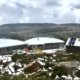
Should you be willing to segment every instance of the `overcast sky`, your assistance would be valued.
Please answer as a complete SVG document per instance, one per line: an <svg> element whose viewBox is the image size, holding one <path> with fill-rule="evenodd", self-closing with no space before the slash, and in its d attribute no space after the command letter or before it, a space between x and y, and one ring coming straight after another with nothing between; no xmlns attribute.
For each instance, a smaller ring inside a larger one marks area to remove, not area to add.
<svg viewBox="0 0 80 80"><path fill-rule="evenodd" d="M0 0L0 24L13 23L60 23L58 24L63 23L80 23L80 0Z"/></svg>

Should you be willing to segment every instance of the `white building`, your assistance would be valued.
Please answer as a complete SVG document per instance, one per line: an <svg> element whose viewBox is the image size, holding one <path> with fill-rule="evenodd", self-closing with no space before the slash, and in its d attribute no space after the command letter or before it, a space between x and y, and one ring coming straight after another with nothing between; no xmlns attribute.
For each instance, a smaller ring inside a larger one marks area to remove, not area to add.
<svg viewBox="0 0 80 80"><path fill-rule="evenodd" d="M49 53L53 53L57 51L58 50L62 50L64 45L64 41L59 39L48 37L38 37L30 39L29 39L24 42L29 46L30 46L31 50L34 51L38 49L41 49L43 51L41 52Z"/></svg>
<svg viewBox="0 0 80 80"><path fill-rule="evenodd" d="M4 54L7 53L5 54L9 53L7 54L12 53L12 50L20 49L25 47L27 45L22 41L18 40L10 39L1 38L0 41L0 54Z"/></svg>
<svg viewBox="0 0 80 80"><path fill-rule="evenodd" d="M66 43L66 51L70 53L71 51L73 53L80 52L80 38L71 37L73 38L68 38L67 42Z"/></svg>

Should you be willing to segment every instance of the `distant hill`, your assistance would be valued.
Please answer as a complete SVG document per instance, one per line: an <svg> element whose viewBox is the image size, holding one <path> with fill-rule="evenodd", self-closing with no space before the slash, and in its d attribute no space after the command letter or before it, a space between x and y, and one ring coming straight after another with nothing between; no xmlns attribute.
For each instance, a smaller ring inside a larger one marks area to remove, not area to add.
<svg viewBox="0 0 80 80"><path fill-rule="evenodd" d="M71 23L69 24L60 24L46 23L17 23L15 24L8 24L0 25L0 37L4 37L11 38L21 39L25 40L32 37L43 36L47 36L60 38L64 40L65 40L69 37L80 37L80 24Z"/></svg>

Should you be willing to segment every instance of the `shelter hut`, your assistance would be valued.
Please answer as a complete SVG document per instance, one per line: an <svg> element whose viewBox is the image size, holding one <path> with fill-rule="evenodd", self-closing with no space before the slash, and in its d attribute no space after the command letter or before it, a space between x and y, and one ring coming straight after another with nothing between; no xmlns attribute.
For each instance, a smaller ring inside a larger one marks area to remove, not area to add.
<svg viewBox="0 0 80 80"><path fill-rule="evenodd" d="M68 38L68 39L65 46L66 46L66 52L71 53L80 53L80 38L79 38L71 37L73 38Z"/></svg>
<svg viewBox="0 0 80 80"><path fill-rule="evenodd" d="M23 41L18 40L10 39L1 38L0 41L0 54L10 54L14 51L12 50L22 49L27 46L26 45Z"/></svg>
<svg viewBox="0 0 80 80"><path fill-rule="evenodd" d="M57 51L58 50L62 50L64 46L64 41L59 39L48 37L37 37L35 38L29 39L24 42L30 47L30 51L34 52L37 51L37 53L41 53L39 52L43 53L41 52L46 53L53 53Z"/></svg>

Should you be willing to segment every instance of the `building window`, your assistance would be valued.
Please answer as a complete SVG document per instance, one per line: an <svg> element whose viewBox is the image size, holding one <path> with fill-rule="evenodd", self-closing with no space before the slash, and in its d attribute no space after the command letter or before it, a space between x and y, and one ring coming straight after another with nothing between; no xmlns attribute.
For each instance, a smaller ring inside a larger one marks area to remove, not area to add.
<svg viewBox="0 0 80 80"><path fill-rule="evenodd" d="M77 38L71 38L69 44L70 46L74 46L76 39Z"/></svg>

